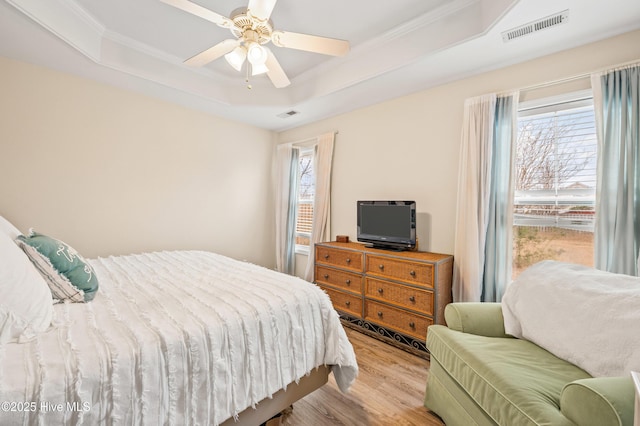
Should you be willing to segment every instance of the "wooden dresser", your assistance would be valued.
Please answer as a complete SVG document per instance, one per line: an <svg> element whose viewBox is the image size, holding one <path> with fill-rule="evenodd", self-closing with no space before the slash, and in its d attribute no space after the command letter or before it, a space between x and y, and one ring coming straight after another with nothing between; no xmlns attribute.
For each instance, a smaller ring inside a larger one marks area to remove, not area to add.
<svg viewBox="0 0 640 426"><path fill-rule="evenodd" d="M315 245L315 270L314 281L327 292L345 324L361 330L376 337L420 355L427 356L426 341L427 327L433 323L444 324L444 306L452 301L451 286L453 259L451 255L412 251L399 252L368 248L359 243L347 243L329 242Z"/></svg>

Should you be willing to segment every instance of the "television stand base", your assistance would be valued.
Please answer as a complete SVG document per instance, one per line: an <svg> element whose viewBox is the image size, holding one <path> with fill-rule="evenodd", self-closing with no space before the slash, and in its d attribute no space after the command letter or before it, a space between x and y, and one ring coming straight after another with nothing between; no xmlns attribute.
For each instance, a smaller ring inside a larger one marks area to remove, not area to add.
<svg viewBox="0 0 640 426"><path fill-rule="evenodd" d="M374 244L365 244L364 247L384 250L398 252L409 250L408 248L404 247L398 247L382 245Z"/></svg>

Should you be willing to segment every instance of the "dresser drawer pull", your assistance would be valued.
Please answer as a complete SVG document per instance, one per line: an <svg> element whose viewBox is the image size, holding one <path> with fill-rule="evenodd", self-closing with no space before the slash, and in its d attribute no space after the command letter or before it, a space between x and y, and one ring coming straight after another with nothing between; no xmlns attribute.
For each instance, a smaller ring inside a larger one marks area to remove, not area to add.
<svg viewBox="0 0 640 426"><path fill-rule="evenodd" d="M379 267L380 270L384 270L384 265L382 264L380 264Z"/></svg>
<svg viewBox="0 0 640 426"><path fill-rule="evenodd" d="M324 279L328 279L329 277L329 275L328 274L324 274Z"/></svg>
<svg viewBox="0 0 640 426"><path fill-rule="evenodd" d="M350 303L350 301L346 301L345 304L347 307L350 306L351 301Z"/></svg>
<svg viewBox="0 0 640 426"><path fill-rule="evenodd" d="M379 294L382 294L383 292L383 288L378 288L378 290L377 290Z"/></svg>
<svg viewBox="0 0 640 426"><path fill-rule="evenodd" d="M415 302L415 296L410 296L409 299L410 302Z"/></svg>
<svg viewBox="0 0 640 426"><path fill-rule="evenodd" d="M349 258L348 259L347 257L346 262L348 265L351 261L351 259Z"/></svg>
<svg viewBox="0 0 640 426"><path fill-rule="evenodd" d="M324 257L324 259L328 259L329 258L329 254L325 254Z"/></svg>
<svg viewBox="0 0 640 426"><path fill-rule="evenodd" d="M351 280L349 279L347 279L346 282L347 285L350 285L351 284Z"/></svg>
<svg viewBox="0 0 640 426"><path fill-rule="evenodd" d="M415 324L414 322L410 322L409 325L409 327L413 329L415 328Z"/></svg>
<svg viewBox="0 0 640 426"><path fill-rule="evenodd" d="M411 270L410 273L411 276L414 277L416 276L416 272L413 270Z"/></svg>
<svg viewBox="0 0 640 426"><path fill-rule="evenodd" d="M377 313L378 317L382 318L381 317L383 316L383 312L382 311L378 311Z"/></svg>

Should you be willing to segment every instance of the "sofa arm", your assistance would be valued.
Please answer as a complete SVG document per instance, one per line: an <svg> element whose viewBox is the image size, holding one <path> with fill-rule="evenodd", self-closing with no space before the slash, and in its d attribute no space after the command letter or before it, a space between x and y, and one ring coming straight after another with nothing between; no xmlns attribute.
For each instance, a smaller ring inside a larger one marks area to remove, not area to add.
<svg viewBox="0 0 640 426"><path fill-rule="evenodd" d="M561 412L569 419L580 426L623 425L633 426L635 394L633 383L631 377L602 377L577 380L566 384L561 393L560 404Z"/></svg>
<svg viewBox="0 0 640 426"><path fill-rule="evenodd" d="M477 303L468 302L464 303L454 303L448 304L445 308L445 318L448 328L466 333L480 335L490 337L512 337L505 333L501 304L499 303Z"/></svg>

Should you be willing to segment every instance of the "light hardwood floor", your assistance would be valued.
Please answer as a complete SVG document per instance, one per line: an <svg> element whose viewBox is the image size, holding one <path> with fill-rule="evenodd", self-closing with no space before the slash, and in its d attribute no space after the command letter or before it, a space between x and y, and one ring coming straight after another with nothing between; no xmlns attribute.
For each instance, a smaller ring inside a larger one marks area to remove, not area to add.
<svg viewBox="0 0 640 426"><path fill-rule="evenodd" d="M423 406L424 395L429 365L428 361L349 328L346 328L347 334L354 347L359 367L359 375L348 394L341 393L331 375L326 385L294 404L292 412L282 417L280 424L294 426L341 425L350 426L409 425L442 426L442 421Z"/></svg>

